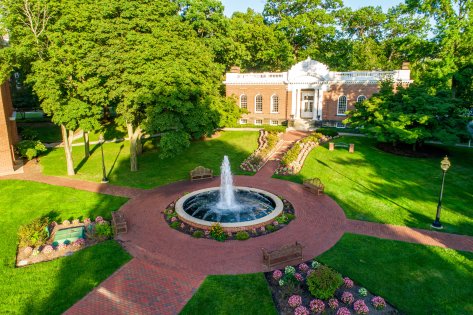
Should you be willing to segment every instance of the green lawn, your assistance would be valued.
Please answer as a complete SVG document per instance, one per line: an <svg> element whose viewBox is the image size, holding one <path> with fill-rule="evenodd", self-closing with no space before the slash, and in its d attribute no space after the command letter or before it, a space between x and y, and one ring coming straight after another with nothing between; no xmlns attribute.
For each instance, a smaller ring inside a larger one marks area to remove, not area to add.
<svg viewBox="0 0 473 315"><path fill-rule="evenodd" d="M372 139L357 137L342 137L335 141L355 144L355 154L350 154L346 148L338 148L334 151L328 151L328 144L317 148L310 153L300 174L293 176L277 176L277 177L299 182L306 178L319 177L325 185L325 192L333 198L342 207L349 218L429 229L435 217L442 175L440 164L441 158L409 158L386 153L376 148ZM441 217L445 232L473 235L473 183L472 179L473 169L473 149L452 147L448 147L449 155L452 165L446 176L445 187Z"/></svg>
<svg viewBox="0 0 473 315"><path fill-rule="evenodd" d="M114 241L110 241L85 249L70 256L21 268L15 268L15 258L17 247L17 231L20 225L31 222L35 218L46 215L58 221L66 219L102 216L110 219L110 212L119 208L128 199L80 191L72 189L25 181L1 180L0 185L0 225L2 229L0 240L0 301L0 314L60 314L72 305L111 274L119 267L129 260L130 256Z"/></svg>
<svg viewBox="0 0 473 315"><path fill-rule="evenodd" d="M195 315L202 314L223 315L232 314L247 315L261 314L268 315L277 314L268 285L262 273L257 274L235 275L228 275L208 276L200 287L196 293L183 309L180 315L191 314Z"/></svg>
<svg viewBox="0 0 473 315"><path fill-rule="evenodd" d="M341 240L332 248L316 259L332 267L344 275L350 277L358 284L364 286L370 291L383 297L401 311L408 314L473 314L473 253L407 243L351 234L345 234Z"/></svg>
<svg viewBox="0 0 473 315"><path fill-rule="evenodd" d="M222 132L219 137L206 141L195 141L185 152L174 158L160 159L157 148L149 143L153 140L148 140L148 148L139 159L138 172L131 172L129 164L129 142L104 144L105 163L111 184L143 188L150 188L189 178L189 171L200 165L213 169L215 175L220 173L220 166L224 155L228 155L232 166L232 173L237 174L251 174L240 170L239 165L249 154L257 148L257 142L258 132L250 131L237 131L233 132ZM99 145L91 146L92 154L88 160L84 160L84 147L73 147L73 155L77 173L75 177L81 179L93 181L100 181L102 177L101 154ZM51 151L40 159L44 174L58 176L65 176L66 170L64 151L60 148Z"/></svg>

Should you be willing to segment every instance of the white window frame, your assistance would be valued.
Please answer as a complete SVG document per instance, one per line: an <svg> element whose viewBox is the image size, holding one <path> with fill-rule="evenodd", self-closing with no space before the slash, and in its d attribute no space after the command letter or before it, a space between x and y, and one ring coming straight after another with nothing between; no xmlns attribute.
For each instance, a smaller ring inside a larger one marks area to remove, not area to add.
<svg viewBox="0 0 473 315"><path fill-rule="evenodd" d="M248 98L246 94L242 94L241 96L240 94L240 108L247 109L248 109ZM243 104L242 100L244 96L245 98L245 104L243 108Z"/></svg>
<svg viewBox="0 0 473 315"><path fill-rule="evenodd" d="M261 94L259 94L255 96L255 113L263 113L263 98ZM257 110L257 100L259 96L261 99L261 110Z"/></svg>
<svg viewBox="0 0 473 315"><path fill-rule="evenodd" d="M279 96L276 94L275 94L271 96L271 113L279 113ZM277 103L277 107L275 111L274 109L274 104L275 104L274 100L276 97Z"/></svg>
<svg viewBox="0 0 473 315"><path fill-rule="evenodd" d="M263 120L261 119L255 119L254 122L255 125L262 125L263 124Z"/></svg>
<svg viewBox="0 0 473 315"><path fill-rule="evenodd" d="M279 125L279 121L277 120L270 120L270 125L277 126Z"/></svg>
<svg viewBox="0 0 473 315"><path fill-rule="evenodd" d="M347 111L348 105L347 97L344 95L340 95L342 96L339 96L337 104L337 116L346 116L345 112ZM340 111L340 107L343 106L342 102L344 102L344 108L346 108L342 111Z"/></svg>
<svg viewBox="0 0 473 315"><path fill-rule="evenodd" d="M240 119L240 122L238 123L243 124L248 124L248 120L246 119Z"/></svg>
<svg viewBox="0 0 473 315"><path fill-rule="evenodd" d="M361 102L362 101L367 99L368 98L364 95L359 95L357 98L357 102ZM364 98L360 101L360 98L362 97Z"/></svg>

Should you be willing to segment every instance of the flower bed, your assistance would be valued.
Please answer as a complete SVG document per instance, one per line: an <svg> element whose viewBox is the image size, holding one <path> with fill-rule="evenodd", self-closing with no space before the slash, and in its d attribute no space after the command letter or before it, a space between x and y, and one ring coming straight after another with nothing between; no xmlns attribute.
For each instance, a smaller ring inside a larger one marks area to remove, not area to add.
<svg viewBox="0 0 473 315"><path fill-rule="evenodd" d="M260 130L258 141L258 148L246 159L241 163L240 168L245 171L256 172L263 167L269 157L274 153L277 148L280 141L280 133L273 131Z"/></svg>
<svg viewBox="0 0 473 315"><path fill-rule="evenodd" d="M88 218L84 219L82 223L78 218L71 221L65 220L60 224L54 221L50 223L48 218L37 219L27 225L20 227L18 234L20 239L16 260L16 266L21 267L70 255L79 250L110 238L114 235L109 222L98 216L93 222ZM54 241L56 234L60 231L65 229L82 228L83 226L85 235L74 240L65 239L60 241Z"/></svg>
<svg viewBox="0 0 473 315"><path fill-rule="evenodd" d="M280 166L276 169L275 174L286 175L290 175L297 174L301 169L303 165L306 158L313 148L317 147L321 143L328 141L330 138L318 133L314 133L298 141L289 149L281 160Z"/></svg>
<svg viewBox="0 0 473 315"><path fill-rule="evenodd" d="M397 310L386 302L383 298L369 293L366 289L356 285L352 280L347 277L343 278L336 272L314 260L292 266L285 267L284 270L276 270L264 273L271 290L273 299L279 314L289 315L298 314L329 314L338 315L361 314L400 314ZM331 283L336 283L337 285L333 287L333 291L327 290L327 286ZM325 297L315 296L310 292L319 292ZM328 292L333 292L333 297L332 294L324 295Z"/></svg>
<svg viewBox="0 0 473 315"><path fill-rule="evenodd" d="M224 232L220 224L216 223L211 226L209 230L196 228L184 222L179 219L175 210L175 202L173 202L163 211L162 211L164 218L170 227L195 238L201 238L214 239L218 241L233 240L238 240L242 241L247 239L269 234L277 231L285 227L295 218L294 209L291 203L284 198L280 197L283 203L283 212L270 224L246 231L230 232Z"/></svg>

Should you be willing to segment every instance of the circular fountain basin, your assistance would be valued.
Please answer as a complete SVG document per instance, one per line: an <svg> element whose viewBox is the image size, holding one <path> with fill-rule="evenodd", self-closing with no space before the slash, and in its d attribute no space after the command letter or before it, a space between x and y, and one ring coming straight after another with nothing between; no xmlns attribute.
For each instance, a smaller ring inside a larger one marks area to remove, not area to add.
<svg viewBox="0 0 473 315"><path fill-rule="evenodd" d="M230 209L222 207L219 203L219 198L220 188L216 187L198 190L188 194L178 200L175 207L176 212L180 219L192 226L199 228L207 229L213 224L217 222L228 232L232 232L242 230L247 230L260 227L273 222L276 217L283 212L283 204L280 198L273 194L266 191L254 188L234 186L235 198L239 205Z"/></svg>

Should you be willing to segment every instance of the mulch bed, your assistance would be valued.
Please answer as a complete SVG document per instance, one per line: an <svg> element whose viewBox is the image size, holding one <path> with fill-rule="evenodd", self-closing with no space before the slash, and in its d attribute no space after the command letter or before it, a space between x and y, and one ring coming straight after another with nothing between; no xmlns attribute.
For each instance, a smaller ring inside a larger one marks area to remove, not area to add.
<svg viewBox="0 0 473 315"><path fill-rule="evenodd" d="M393 154L403 156L417 158L444 157L442 156L448 155L448 151L438 147L429 145L417 146L416 151L413 151L412 145L402 144L398 144L395 146L389 143L379 143L375 146L383 151Z"/></svg>
<svg viewBox="0 0 473 315"><path fill-rule="evenodd" d="M302 305L306 307L310 310L310 301L316 299L309 291L305 281L306 275L298 270L298 265L293 265L297 272L301 273L304 277L304 281L294 286L286 285L280 286L278 282L273 277L273 271L267 272L264 274L271 292L273 300L279 315L294 315L295 311L288 303L288 299L293 295L298 295L302 297ZM376 296L368 291L366 296L364 297L360 295L359 290L361 286L354 284L352 288L347 288L343 285L335 292L334 297L338 299L339 306L335 310L330 308L328 304L328 300L323 300L326 308L322 314L336 315L338 309L342 307L348 308L352 314L356 314L356 313L353 307L354 303L347 305L342 302L341 299L343 293L348 292L352 293L355 301L362 299L369 309L369 314L378 314L387 315L402 314L393 306L386 302L386 307L382 310L375 309L371 303L371 299ZM310 267L312 261L306 261L305 263Z"/></svg>
<svg viewBox="0 0 473 315"><path fill-rule="evenodd" d="M175 229L181 232L189 235L195 237L194 234L197 231L202 231L202 238L212 239L212 238L209 232L205 230L193 227L186 223L179 220L175 211L175 206L176 200L167 206L166 209L161 212L165 220L171 228ZM291 203L284 198L280 197L283 203L283 209L282 214L278 218L283 215L291 219L287 223L269 224L261 228L246 230L251 238L257 237L273 233L283 228L289 224L295 217L294 212L294 208ZM237 232L228 232L226 240L237 240L236 236Z"/></svg>

